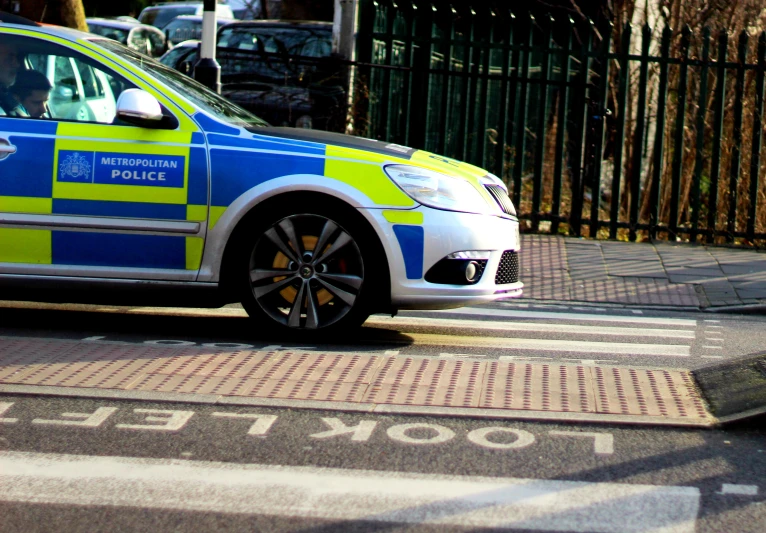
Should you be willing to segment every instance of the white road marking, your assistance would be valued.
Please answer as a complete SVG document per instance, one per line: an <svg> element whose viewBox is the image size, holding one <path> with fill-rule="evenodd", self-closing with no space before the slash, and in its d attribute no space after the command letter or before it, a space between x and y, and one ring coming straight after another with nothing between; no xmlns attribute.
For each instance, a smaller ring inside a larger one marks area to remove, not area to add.
<svg viewBox="0 0 766 533"><path fill-rule="evenodd" d="M195 413L192 411L168 410L150 409L134 409L134 413L153 415L144 417L146 422L155 422L158 424L116 424L116 428L144 430L177 431L184 427L184 426Z"/></svg>
<svg viewBox="0 0 766 533"><path fill-rule="evenodd" d="M103 336L92 336L87 338L82 339L82 341L97 341L102 340L107 337Z"/></svg>
<svg viewBox="0 0 766 533"><path fill-rule="evenodd" d="M723 484L721 490L718 494L727 495L725 494L737 495L756 496L758 493L758 485L727 484Z"/></svg>
<svg viewBox="0 0 766 533"><path fill-rule="evenodd" d="M686 345L649 344L561 340L507 337L471 337L428 334L411 334L407 335L418 345L424 345L480 348L492 348L509 350L518 349L527 349L543 351L572 352L610 354L656 355L688 357L690 354L690 347Z"/></svg>
<svg viewBox="0 0 766 533"><path fill-rule="evenodd" d="M488 427L474 430L468 433L467 438L470 441L480 446L492 449L515 449L524 448L534 443L535 439L533 434L524 430L501 427ZM493 434L509 434L514 436L513 442L496 442L488 440L488 436Z"/></svg>
<svg viewBox="0 0 766 533"><path fill-rule="evenodd" d="M345 435L351 435L351 440L357 442L366 442L371 436L378 423L375 421L360 421L356 426L348 426L337 418L322 418L322 420L330 429L327 431L310 435L311 438L320 439L325 439Z"/></svg>
<svg viewBox="0 0 766 533"><path fill-rule="evenodd" d="M657 532L672 533L693 533L695 529L701 498L699 488L688 487L467 476L206 462L176 459L155 459L45 454L0 451L0 501L21 503L129 507L186 511L269 515L274 516L440 525L470 528L493 528L556 531L619 533Z"/></svg>
<svg viewBox="0 0 766 533"><path fill-rule="evenodd" d="M708 319L704 319L704 322L709 323L719 323L722 321L718 320Z"/></svg>
<svg viewBox="0 0 766 533"><path fill-rule="evenodd" d="M33 419L32 424L70 426L92 428L97 428L119 409L112 407L98 407L94 413L63 413L59 416L66 418L71 418L76 420L44 419Z"/></svg>
<svg viewBox="0 0 766 533"><path fill-rule="evenodd" d="M14 402L0 402L0 424L13 424L18 422L18 418L3 418L3 416L14 404Z"/></svg>
<svg viewBox="0 0 766 533"><path fill-rule="evenodd" d="M628 336L647 337L682 338L691 339L695 338L695 330L660 329L609 327L579 325L500 321L490 321L459 319L411 317L372 317L367 320L366 325L377 325L403 327L419 326L424 327L474 329L506 331L511 332L536 332L569 333L589 335Z"/></svg>
<svg viewBox="0 0 766 533"><path fill-rule="evenodd" d="M702 346L702 348L714 350L721 350L724 348L720 346Z"/></svg>
<svg viewBox="0 0 766 533"><path fill-rule="evenodd" d="M453 309L435 312L439 313L460 314L464 315L530 319L542 319L609 322L622 323L653 324L670 326L696 327L696 319L684 319L637 316L617 316L571 313L524 311L507 310L503 309L475 308L467 308Z"/></svg>
<svg viewBox="0 0 766 533"><path fill-rule="evenodd" d="M553 359L549 357L533 356L500 356L499 359L501 361L543 361Z"/></svg>
<svg viewBox="0 0 766 533"><path fill-rule="evenodd" d="M559 436L581 438L594 438L594 452L599 455L610 455L614 453L614 439L612 434L600 432L591 432L563 431L553 430L548 433L554 436Z"/></svg>
<svg viewBox="0 0 766 533"><path fill-rule="evenodd" d="M265 436L278 417L275 415L264 415L251 413L241 414L243 413L214 412L211 416L218 417L240 419L254 419L256 420L251 426L247 434L257 436Z"/></svg>
<svg viewBox="0 0 766 533"><path fill-rule="evenodd" d="M412 423L410 424L403 424L392 426L387 430L387 434L390 438L404 443L421 445L426 444L438 444L446 442L454 438L455 434L454 431L446 427L434 424L418 423ZM416 430L425 430L436 433L435 435L422 437L413 437L406 434L410 431Z"/></svg>

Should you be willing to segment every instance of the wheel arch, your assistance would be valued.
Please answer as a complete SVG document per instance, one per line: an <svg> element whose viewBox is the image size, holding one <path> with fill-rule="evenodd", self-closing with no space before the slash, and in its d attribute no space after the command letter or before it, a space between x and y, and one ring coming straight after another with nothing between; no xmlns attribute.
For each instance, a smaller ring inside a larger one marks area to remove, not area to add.
<svg viewBox="0 0 766 533"><path fill-rule="evenodd" d="M381 281L376 284L374 295L374 312L389 311L391 304L391 284L389 259L379 233L373 225L359 210L356 206L345 200L324 192L304 191L287 191L270 197L250 207L237 222L230 233L221 256L219 273L219 284L227 299L238 302L236 288L233 283L235 279L234 273L240 248L245 238L248 228L256 225L278 206L282 206L289 203L296 205L317 204L341 212L355 222L354 230L361 232L373 255L372 260L375 264Z"/></svg>

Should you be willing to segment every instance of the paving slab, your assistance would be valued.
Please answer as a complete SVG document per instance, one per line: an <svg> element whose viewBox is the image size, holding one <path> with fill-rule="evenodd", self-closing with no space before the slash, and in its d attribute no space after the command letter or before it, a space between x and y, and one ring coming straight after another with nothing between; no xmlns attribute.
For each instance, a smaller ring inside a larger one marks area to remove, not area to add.
<svg viewBox="0 0 766 533"><path fill-rule="evenodd" d="M564 301L681 307L709 308L724 307L733 311L738 304L752 310L752 304L766 304L766 252L682 243L634 243L607 241L594 241L556 236L522 235L522 237L522 269L525 286L524 297L530 299L558 299ZM650 279L656 284L649 288Z"/></svg>

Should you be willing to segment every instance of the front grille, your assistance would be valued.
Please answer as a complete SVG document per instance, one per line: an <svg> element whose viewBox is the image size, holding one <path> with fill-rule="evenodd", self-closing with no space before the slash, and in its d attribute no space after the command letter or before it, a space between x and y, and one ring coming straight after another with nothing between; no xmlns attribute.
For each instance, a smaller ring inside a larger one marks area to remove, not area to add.
<svg viewBox="0 0 766 533"><path fill-rule="evenodd" d="M508 250L503 252L494 282L499 285L519 282L519 273L518 256L516 251Z"/></svg>
<svg viewBox="0 0 766 533"><path fill-rule="evenodd" d="M505 214L516 216L516 212L512 202L505 190L501 186L485 184L485 187L501 208Z"/></svg>

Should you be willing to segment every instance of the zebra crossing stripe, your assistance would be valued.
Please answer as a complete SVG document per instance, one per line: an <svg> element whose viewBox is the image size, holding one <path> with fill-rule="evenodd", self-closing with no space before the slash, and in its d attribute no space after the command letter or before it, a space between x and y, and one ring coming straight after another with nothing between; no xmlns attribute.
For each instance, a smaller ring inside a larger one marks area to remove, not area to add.
<svg viewBox="0 0 766 533"><path fill-rule="evenodd" d="M493 330L515 332L568 333L590 335L678 338L687 339L695 339L695 330L663 329L650 329L639 327L616 327L539 323L512 321L489 321L465 319L433 318L406 316L390 317L374 316L367 320L366 325L394 326L399 328L416 326L427 327Z"/></svg>
<svg viewBox="0 0 766 533"><path fill-rule="evenodd" d="M0 452L0 501L21 503L126 507L221 513L467 527L579 532L632 533L655 531L670 533L693 533L702 497L698 488L689 487L448 475L288 466L224 463L183 460L47 454L23 452Z"/></svg>
<svg viewBox="0 0 766 533"><path fill-rule="evenodd" d="M697 322L693 319L682 319L658 317L636 316L624 316L601 314L590 314L518 310L485 308L472 308L468 307L441 311L434 311L434 313L495 317L522 319L541 319L558 320L606 322L664 325L669 326L696 327Z"/></svg>

